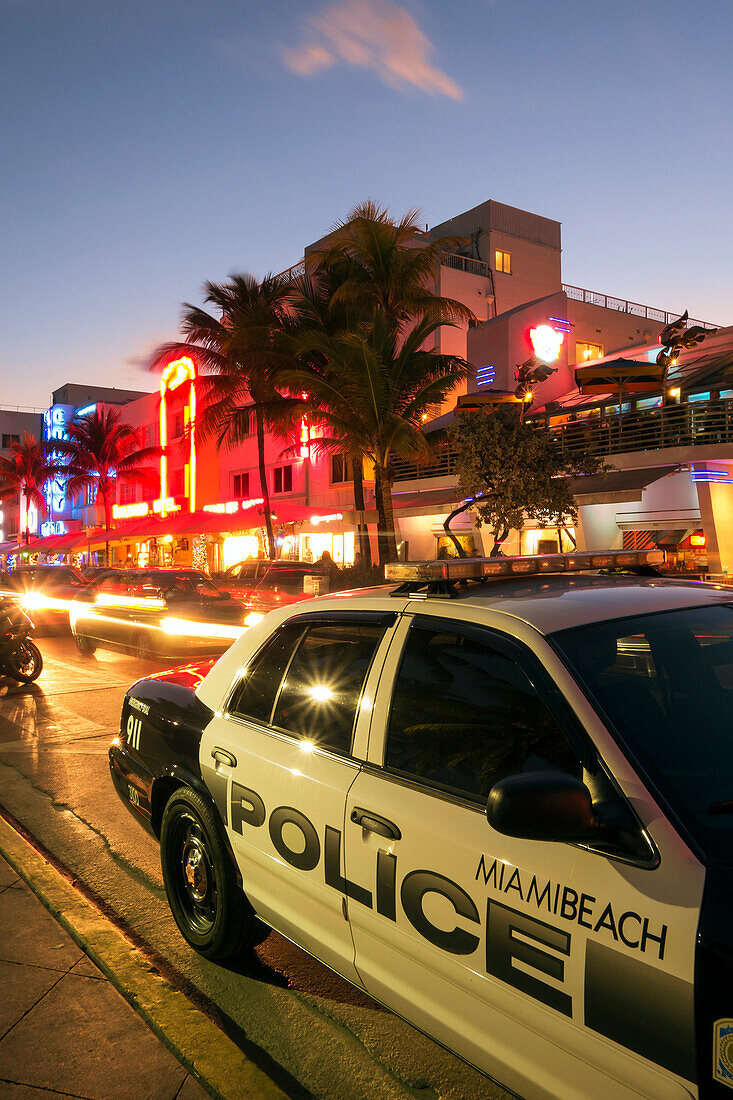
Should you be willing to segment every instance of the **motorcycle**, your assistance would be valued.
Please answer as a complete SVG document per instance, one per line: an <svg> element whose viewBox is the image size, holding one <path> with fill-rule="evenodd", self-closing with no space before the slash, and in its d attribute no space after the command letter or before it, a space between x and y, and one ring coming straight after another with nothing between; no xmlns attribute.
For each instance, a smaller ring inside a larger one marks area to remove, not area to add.
<svg viewBox="0 0 733 1100"><path fill-rule="evenodd" d="M31 620L13 600L0 598L0 674L5 674L24 684L30 684L38 678L43 668L42 654L29 635L34 626Z"/></svg>

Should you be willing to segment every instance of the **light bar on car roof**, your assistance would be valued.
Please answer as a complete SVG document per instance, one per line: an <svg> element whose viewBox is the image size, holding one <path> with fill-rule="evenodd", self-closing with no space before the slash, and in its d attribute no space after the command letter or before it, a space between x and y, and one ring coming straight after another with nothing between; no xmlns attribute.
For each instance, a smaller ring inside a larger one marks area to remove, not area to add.
<svg viewBox="0 0 733 1100"><path fill-rule="evenodd" d="M662 565L667 558L663 550L646 550L642 551L613 551L483 558L456 558L427 561L389 563L385 567L385 580L403 583L427 583L443 581L480 580L497 576L563 573L596 569L633 567Z"/></svg>

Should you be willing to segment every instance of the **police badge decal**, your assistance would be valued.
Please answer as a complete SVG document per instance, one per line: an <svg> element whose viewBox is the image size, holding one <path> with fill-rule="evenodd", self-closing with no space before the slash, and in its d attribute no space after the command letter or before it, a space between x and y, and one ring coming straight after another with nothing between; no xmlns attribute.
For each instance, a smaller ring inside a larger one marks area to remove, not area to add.
<svg viewBox="0 0 733 1100"><path fill-rule="evenodd" d="M715 1022L714 1027L714 1061L713 1068L715 1080L733 1089L733 1019L723 1019Z"/></svg>

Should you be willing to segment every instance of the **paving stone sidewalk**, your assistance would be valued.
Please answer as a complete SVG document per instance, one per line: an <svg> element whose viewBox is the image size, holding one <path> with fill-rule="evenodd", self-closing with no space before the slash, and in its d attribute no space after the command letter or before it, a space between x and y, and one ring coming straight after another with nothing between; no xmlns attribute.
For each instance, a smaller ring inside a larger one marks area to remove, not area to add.
<svg viewBox="0 0 733 1100"><path fill-rule="evenodd" d="M208 1094L171 1054L4 860L0 857L0 1099L5 1100L54 1100L68 1097L91 1100L207 1100Z"/></svg>

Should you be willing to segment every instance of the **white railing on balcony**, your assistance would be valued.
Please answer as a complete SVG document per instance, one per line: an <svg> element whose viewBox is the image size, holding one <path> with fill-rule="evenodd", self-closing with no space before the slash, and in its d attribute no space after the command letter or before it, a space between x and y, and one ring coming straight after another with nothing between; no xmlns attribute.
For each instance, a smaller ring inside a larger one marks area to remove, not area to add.
<svg viewBox="0 0 733 1100"><path fill-rule="evenodd" d="M680 316L682 312L669 312L598 292L588 290L563 283L562 289L570 299L575 300L658 322L664 325L669 324ZM719 327L711 323L690 318L687 323L687 327L696 326L713 329Z"/></svg>
<svg viewBox="0 0 733 1100"><path fill-rule="evenodd" d="M489 278L490 278L490 271L489 264L485 262L458 254L448 253L444 253L442 257L441 263L445 266L468 273Z"/></svg>

